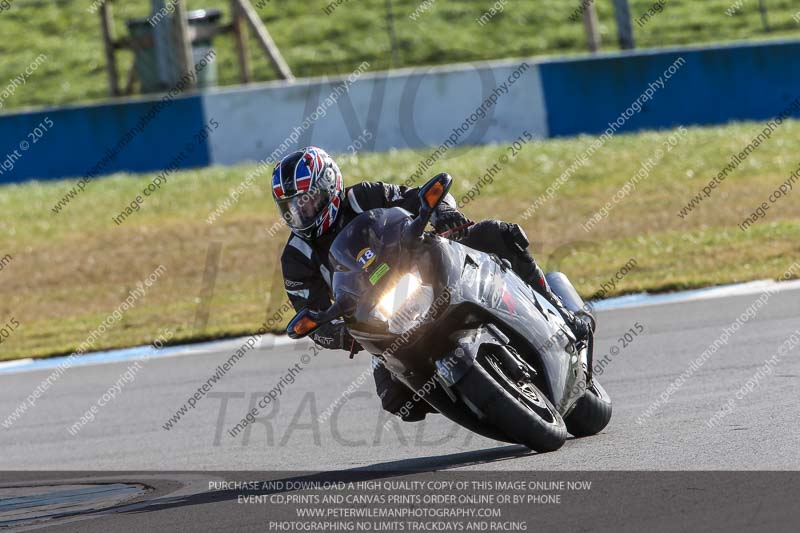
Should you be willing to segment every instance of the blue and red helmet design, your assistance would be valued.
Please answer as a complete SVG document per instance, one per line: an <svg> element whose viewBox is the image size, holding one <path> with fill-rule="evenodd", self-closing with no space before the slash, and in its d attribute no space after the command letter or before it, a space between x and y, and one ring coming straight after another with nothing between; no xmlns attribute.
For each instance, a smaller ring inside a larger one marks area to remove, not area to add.
<svg viewBox="0 0 800 533"><path fill-rule="evenodd" d="M344 192L343 178L337 164L324 150L311 146L290 154L283 158L274 168L272 179L272 189L273 197L284 220L295 233L304 238L311 238L324 234L334 223L339 212Z"/></svg>

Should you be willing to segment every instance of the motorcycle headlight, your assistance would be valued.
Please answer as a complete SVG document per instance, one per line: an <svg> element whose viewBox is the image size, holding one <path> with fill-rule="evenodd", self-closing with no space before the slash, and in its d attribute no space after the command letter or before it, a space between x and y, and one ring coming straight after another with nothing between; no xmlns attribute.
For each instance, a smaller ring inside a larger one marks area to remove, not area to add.
<svg viewBox="0 0 800 533"><path fill-rule="evenodd" d="M433 304L433 290L431 286L423 285L417 270L402 276L392 288L383 294L373 312L374 316L380 320L388 322L388 328L391 333L402 334L417 326Z"/></svg>

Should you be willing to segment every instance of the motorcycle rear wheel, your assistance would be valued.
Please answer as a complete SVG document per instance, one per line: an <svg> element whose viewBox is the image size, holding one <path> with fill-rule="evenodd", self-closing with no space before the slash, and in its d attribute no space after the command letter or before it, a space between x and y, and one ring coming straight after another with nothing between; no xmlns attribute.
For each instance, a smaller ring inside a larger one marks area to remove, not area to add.
<svg viewBox="0 0 800 533"><path fill-rule="evenodd" d="M578 438L595 435L604 429L610 421L612 414L612 403L608 394L595 377L591 386L577 402L574 409L565 419L566 426L569 433Z"/></svg>
<svg viewBox="0 0 800 533"><path fill-rule="evenodd" d="M556 409L541 391L528 379L514 379L514 372L506 369L501 361L490 353L482 353L477 358L474 365L456 386L462 397L472 408L480 413L483 421L494 426L508 436L511 441L524 445L533 450L542 453L557 450L563 445L567 437L567 429L564 421Z"/></svg>

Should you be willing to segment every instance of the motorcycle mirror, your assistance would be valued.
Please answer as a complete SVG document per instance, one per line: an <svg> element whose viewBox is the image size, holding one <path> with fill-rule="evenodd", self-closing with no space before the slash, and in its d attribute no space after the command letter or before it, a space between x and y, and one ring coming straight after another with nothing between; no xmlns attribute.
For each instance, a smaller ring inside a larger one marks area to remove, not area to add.
<svg viewBox="0 0 800 533"><path fill-rule="evenodd" d="M424 185L420 189L419 193L421 202L432 212L444 198L448 192L452 184L452 177L446 173L440 173L435 176Z"/></svg>
<svg viewBox="0 0 800 533"><path fill-rule="evenodd" d="M330 322L342 315L342 309L338 303L333 303L327 310L319 312L313 311L306 307L302 309L292 318L287 327L287 335L293 339L299 339L305 337L317 329L321 326Z"/></svg>
<svg viewBox="0 0 800 533"><path fill-rule="evenodd" d="M435 176L419 189L420 208L418 216L411 223L407 229L407 236L413 238L419 238L423 233L434 211L444 199L448 192L452 184L452 177L446 173L440 173Z"/></svg>
<svg viewBox="0 0 800 533"><path fill-rule="evenodd" d="M304 308L294 316L287 326L287 333L290 338L295 339L299 339L304 337L316 330L320 325L319 323L310 317L310 311L308 308Z"/></svg>

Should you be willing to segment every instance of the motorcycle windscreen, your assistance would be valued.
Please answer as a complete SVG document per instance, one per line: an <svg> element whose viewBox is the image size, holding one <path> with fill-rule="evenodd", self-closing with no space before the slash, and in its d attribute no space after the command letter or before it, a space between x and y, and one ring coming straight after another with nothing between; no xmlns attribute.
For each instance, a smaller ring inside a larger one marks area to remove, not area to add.
<svg viewBox="0 0 800 533"><path fill-rule="evenodd" d="M351 303L351 311L358 321L368 321L367 316L389 284L407 271L410 263L408 254L403 252L403 231L411 220L411 214L402 208L381 208L367 211L359 215L346 225L337 236L331 246L329 254L330 262L334 271L333 280L334 297L338 301Z"/></svg>

